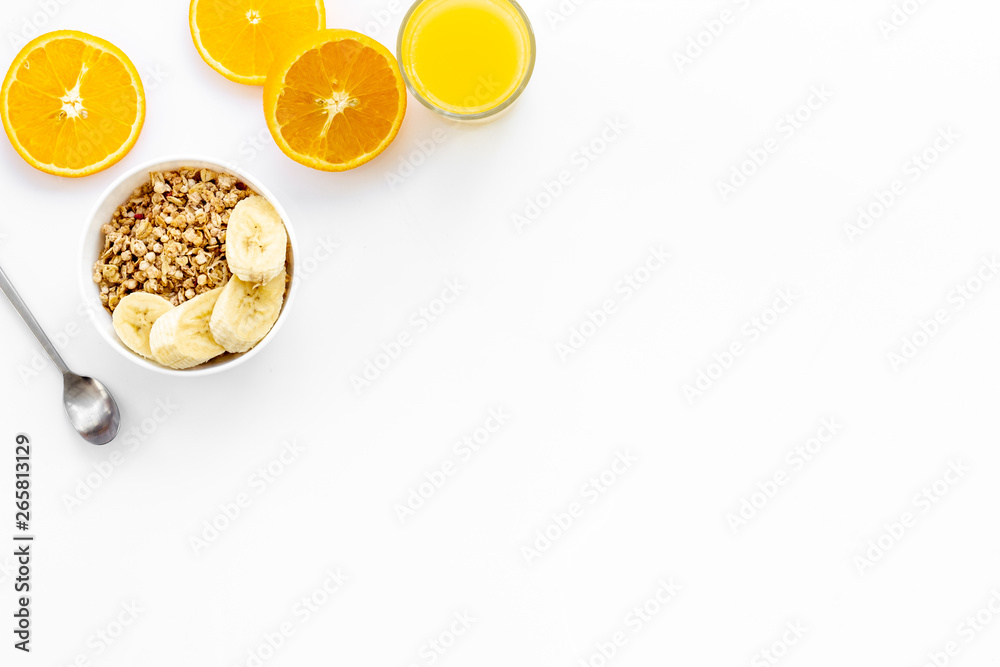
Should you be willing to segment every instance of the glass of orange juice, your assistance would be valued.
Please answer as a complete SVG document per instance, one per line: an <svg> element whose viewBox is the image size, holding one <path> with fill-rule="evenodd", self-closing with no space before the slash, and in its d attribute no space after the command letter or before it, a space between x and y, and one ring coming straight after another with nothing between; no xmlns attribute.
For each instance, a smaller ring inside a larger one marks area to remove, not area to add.
<svg viewBox="0 0 1000 667"><path fill-rule="evenodd" d="M404 80L411 93L424 105L448 118L466 121L482 121L494 118L515 102L529 81L535 62L535 38L529 20L521 7L514 0L417 0L404 17L397 40L397 55Z"/></svg>

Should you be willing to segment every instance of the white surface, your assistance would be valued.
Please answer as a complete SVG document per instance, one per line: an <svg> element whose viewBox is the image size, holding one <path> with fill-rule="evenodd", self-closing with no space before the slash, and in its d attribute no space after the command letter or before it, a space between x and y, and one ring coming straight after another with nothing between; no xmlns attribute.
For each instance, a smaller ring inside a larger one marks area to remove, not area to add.
<svg viewBox="0 0 1000 667"><path fill-rule="evenodd" d="M1000 618L969 635L965 623L1000 589L998 573L996 408L1000 287L994 279L960 309L948 294L1000 248L995 196L1000 4L983 0L929 3L887 39L876 25L893 12L890 0L724 2L589 0L555 27L545 17L559 3L525 0L540 43L535 79L513 113L486 127L452 128L413 101L400 136L385 155L350 174L315 173L282 157L264 130L259 90L228 83L202 63L189 40L186 2L67 1L43 28L74 27L109 38L131 55L146 82L150 110L140 141L122 165L73 182L33 171L0 141L0 175L9 208L0 221L2 264L74 367L107 381L122 403L126 435L101 450L76 441L59 410L59 379L50 368L22 380L39 351L10 308L3 308L1 499L4 544L12 532L13 436L24 431L34 439L34 653L20 662L50 665L254 665L247 655L287 621L293 634L265 665L497 665L601 665L597 647L621 632L627 641L608 664L760 665L789 622L808 628L779 665L922 664L955 641L949 664L997 665ZM274 191L295 221L303 256L318 258L281 335L251 363L216 377L176 381L136 367L109 348L77 312L76 251L82 221L102 189L131 165L179 150L206 153L246 166ZM364 29L382 9L391 15L375 36L391 45L403 6L368 2L328 3L328 25ZM852 245L842 228L897 178L906 189L889 212ZM673 54L726 7L736 19L694 64L679 73ZM412 519L401 526L393 506L449 460L458 470ZM604 327L564 364L555 347L608 298L618 308ZM772 137L776 152L736 195L723 203L716 183ZM949 319L913 361L895 372L886 356L940 309ZM725 517L767 480L784 471L791 480L735 535ZM520 235L510 217L565 169L573 183ZM241 492L253 501L221 536L196 556L189 539ZM350 378L402 332L412 334L411 345L359 396ZM540 559L528 566L521 548L575 502L583 513ZM681 390L735 341L745 352L693 406ZM881 560L861 575L854 559L907 511L915 522ZM500 406L512 417L468 462L452 448ZM932 145L940 128L953 128L960 138L918 181L904 171L912 155ZM645 261L650 247L668 250L671 260L628 300L615 284ZM785 456L833 416L844 428L802 468ZM308 618L293 608L339 567L351 580ZM742 329L774 301L779 290L791 290L793 306L756 340ZM612 464L619 450L638 460L593 504L588 479ZM791 138L777 125L822 86L833 94ZM646 624L627 616L672 577L683 589ZM133 601L143 609L134 622L101 654L96 634ZM627 127L596 161L580 160L577 151L617 118ZM451 280L468 288L423 330L419 313ZM934 505L914 496L947 472L951 460L970 468ZM441 658L427 645L466 611L476 620ZM113 456L121 463L71 512L64 500ZM280 455L285 440L304 448L264 490L256 471ZM5 3L0 26L6 36L45 3ZM434 146L413 174L391 188L386 177L421 146ZM0 583L3 610L14 608L10 578Z"/></svg>

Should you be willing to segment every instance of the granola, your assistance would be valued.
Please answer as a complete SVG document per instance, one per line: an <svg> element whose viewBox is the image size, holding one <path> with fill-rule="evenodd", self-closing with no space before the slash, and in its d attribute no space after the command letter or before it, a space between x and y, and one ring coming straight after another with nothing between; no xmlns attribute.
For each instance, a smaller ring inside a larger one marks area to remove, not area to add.
<svg viewBox="0 0 1000 667"><path fill-rule="evenodd" d="M256 193L235 176L206 169L182 168L174 171L150 173L148 182L135 190L127 201L116 209L110 222L103 225L104 247L94 267L93 281L99 285L102 304L111 314L123 297L130 293L142 291L164 297L175 306L226 283L231 275L225 258L226 229L231 211L239 201Z"/></svg>

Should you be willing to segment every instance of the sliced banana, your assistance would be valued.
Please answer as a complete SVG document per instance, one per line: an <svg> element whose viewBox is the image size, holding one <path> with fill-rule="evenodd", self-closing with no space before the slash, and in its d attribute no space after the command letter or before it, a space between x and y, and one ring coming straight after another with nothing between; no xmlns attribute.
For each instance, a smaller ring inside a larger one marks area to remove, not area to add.
<svg viewBox="0 0 1000 667"><path fill-rule="evenodd" d="M203 363L226 351L212 337L209 324L215 304L224 288L220 287L200 295L178 306L160 317L153 325L150 336L150 345L153 357L159 363L172 369L186 369Z"/></svg>
<svg viewBox="0 0 1000 667"><path fill-rule="evenodd" d="M278 275L263 285L250 283L237 277L231 278L222 291L215 306L210 322L211 333L215 340L228 351L235 353L244 352L255 346L270 330L280 314L285 289L286 273L282 267Z"/></svg>
<svg viewBox="0 0 1000 667"><path fill-rule="evenodd" d="M226 233L226 258L231 272L246 282L261 284L271 281L285 266L287 239L287 232L279 215L266 199L255 195L240 201L233 210L228 221Z"/></svg>
<svg viewBox="0 0 1000 667"><path fill-rule="evenodd" d="M130 349L146 358L154 358L150 346L150 333L155 322L163 315L173 309L173 305L168 301L160 296L144 292L135 292L124 297L115 307L112 317L113 326L120 340Z"/></svg>

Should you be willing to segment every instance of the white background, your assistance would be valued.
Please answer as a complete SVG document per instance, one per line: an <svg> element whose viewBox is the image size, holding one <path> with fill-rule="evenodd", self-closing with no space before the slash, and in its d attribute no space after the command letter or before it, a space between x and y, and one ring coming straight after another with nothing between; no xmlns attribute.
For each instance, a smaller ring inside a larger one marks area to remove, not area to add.
<svg viewBox="0 0 1000 667"><path fill-rule="evenodd" d="M376 161L344 175L311 171L284 158L265 132L260 89L230 83L203 64L190 41L186 2L54 1L50 19L39 0L18 0L0 9L0 51L13 58L12 36L29 29L77 28L112 40L131 57L145 80L149 113L139 142L123 162L98 175L71 181L36 172L0 141L1 262L73 368L106 381L124 410L123 436L103 449L78 441L61 412L59 374L40 364L40 351L11 309L2 305L0 541L13 534L13 438L22 431L33 439L33 653L13 651L11 557L0 556L2 664L199 665L284 665L768 665L772 649L781 665L923 665L931 659L970 667L1000 664L1000 621L986 605L1000 588L996 416L1000 280L986 281L970 300L955 295L1000 248L996 209L1000 5L986 0L927 2L887 37L878 25L894 13L891 0L704 2L672 0L585 0L561 15L556 0L524 0L538 36L538 64L528 91L510 114L484 127L452 127L412 100L400 136ZM86 214L105 187L133 164L178 152L203 153L247 168L281 199L312 268L281 334L252 362L212 378L167 379L132 364L104 344L79 310L78 243ZM360 394L351 382L450 280L468 289ZM381 0L330 3L328 25L365 30L391 46L404 8ZM411 518L402 523L395 507L449 459L457 469ZM468 462L452 450L498 407L511 418ZM773 136L778 150L726 201L717 186ZM896 179L905 188L885 214L852 240L844 229ZM607 298L617 309L574 355L557 351ZM642 267L652 246L672 256L628 300L615 284ZM684 68L675 59L726 8L734 19ZM212 521L243 492L253 501L206 546L192 546ZM754 340L743 327L766 312L781 289L793 294L793 305ZM824 418L843 425L809 462L786 457L816 434ZM302 450L263 491L252 477L294 440ZM916 180L907 169L948 128L959 138ZM904 364L889 359L941 309L947 319ZM636 459L595 501L588 481L611 465L619 451ZM681 590L640 625L629 614L657 593L663 579ZM580 157L611 121L626 126L594 160ZM683 393L702 370L718 378L694 401ZM531 199L548 207L520 231L514 221ZM330 569L350 578L337 593L319 593ZM918 495L945 477L951 462L967 471L938 485L933 504ZM744 351L724 371L711 365L736 341ZM566 169L572 183L552 200L544 187ZM563 531L552 523L576 501L583 512ZM537 559L526 552L546 528L555 538ZM275 653L265 642L284 623L293 631ZM790 137L778 124L797 111L807 119ZM744 525L732 521L745 498L759 506ZM456 613L475 619L460 637L449 635ZM619 631L624 642L607 661L599 650ZM299 600L312 595L326 602L305 618ZM132 603L141 610L123 631L116 622ZM803 111L815 86L832 97ZM980 631L964 623L982 609Z"/></svg>

